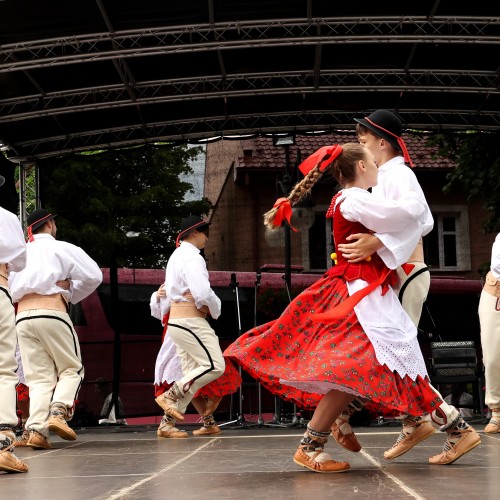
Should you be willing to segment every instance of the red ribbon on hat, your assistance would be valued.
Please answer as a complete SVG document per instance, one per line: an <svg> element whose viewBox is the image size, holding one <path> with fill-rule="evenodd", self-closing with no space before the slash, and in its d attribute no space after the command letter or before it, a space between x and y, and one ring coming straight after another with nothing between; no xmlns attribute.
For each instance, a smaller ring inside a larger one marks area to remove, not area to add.
<svg viewBox="0 0 500 500"><path fill-rule="evenodd" d="M49 214L35 221L29 226L28 225L27 232L28 240L29 242L33 242L34 241L34 237L32 231L32 226L37 223L44 220L45 219L49 220L49 217L52 217L52 215L50 212Z"/></svg>
<svg viewBox="0 0 500 500"><path fill-rule="evenodd" d="M192 229L206 224L204 221L201 221L187 228L180 233L178 235L176 239L176 248L180 246L180 240L183 235Z"/></svg>
<svg viewBox="0 0 500 500"><path fill-rule="evenodd" d="M291 223L292 209L290 201L288 198L283 197L278 199L273 206L273 208L278 208L272 222L275 227L281 227L283 220L286 220L288 224L293 231L297 232L297 229L293 227Z"/></svg>
<svg viewBox="0 0 500 500"><path fill-rule="evenodd" d="M320 171L324 171L343 151L343 147L337 144L335 145L325 146L319 149L314 153L312 154L301 163L298 168L304 176L308 174L313 168L319 165Z"/></svg>
<svg viewBox="0 0 500 500"><path fill-rule="evenodd" d="M399 145L403 153L404 159L405 162L409 163L411 167L415 167L411 159L405 143L403 139L390 131L384 128L370 120L369 118L365 117L365 120L371 124L375 127L379 129L396 138Z"/></svg>

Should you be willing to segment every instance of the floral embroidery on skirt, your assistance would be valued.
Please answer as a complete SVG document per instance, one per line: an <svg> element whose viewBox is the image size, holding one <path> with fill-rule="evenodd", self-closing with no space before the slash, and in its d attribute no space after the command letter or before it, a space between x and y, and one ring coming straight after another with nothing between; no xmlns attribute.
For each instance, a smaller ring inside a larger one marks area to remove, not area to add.
<svg viewBox="0 0 500 500"><path fill-rule="evenodd" d="M343 391L368 400L367 409L380 414L401 413L417 416L434 410L442 402L426 380L419 376L413 381L408 376L402 377L377 361L373 347L353 311L339 322L330 324L315 322L313 314L327 311L348 297L347 285L343 279L326 275L295 298L278 319L256 327L242 335L225 350L224 355L236 361L253 377L257 379L272 393L285 400L293 402L302 409L314 409L325 393L332 389Z"/></svg>

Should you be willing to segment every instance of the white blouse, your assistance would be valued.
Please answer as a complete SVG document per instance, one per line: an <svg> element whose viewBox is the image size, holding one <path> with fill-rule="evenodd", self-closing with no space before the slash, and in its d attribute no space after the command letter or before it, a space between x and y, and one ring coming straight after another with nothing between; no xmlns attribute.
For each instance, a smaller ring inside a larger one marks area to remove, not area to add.
<svg viewBox="0 0 500 500"><path fill-rule="evenodd" d="M413 381L418 375L427 376L427 369L417 339L417 330L414 324L403 308L395 292L390 288L384 296L380 286L358 303L354 310L363 329L373 345L378 361L403 377L407 374ZM347 220L360 222L370 230L390 236L387 240L389 242L385 257L389 257L388 262L381 256L388 267L394 269L407 261L421 235L421 229L425 215L425 204L417 193L409 193L402 202L378 199L367 191L357 188L351 188L343 191L337 200L337 204L343 199L340 209L343 215ZM350 295L368 285L366 281L360 279L346 283Z"/></svg>

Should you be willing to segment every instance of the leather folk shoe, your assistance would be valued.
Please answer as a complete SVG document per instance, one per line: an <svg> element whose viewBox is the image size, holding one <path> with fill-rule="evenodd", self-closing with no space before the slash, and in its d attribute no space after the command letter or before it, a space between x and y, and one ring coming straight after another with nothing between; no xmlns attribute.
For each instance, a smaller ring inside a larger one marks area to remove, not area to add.
<svg viewBox="0 0 500 500"><path fill-rule="evenodd" d="M216 425L212 425L210 426L203 426L199 429L193 431L193 436L211 436L221 434L221 429Z"/></svg>
<svg viewBox="0 0 500 500"><path fill-rule="evenodd" d="M180 430L176 427L172 425L167 425L161 426L157 430L157 436L160 438L187 438L188 434L186 431Z"/></svg>
<svg viewBox="0 0 500 500"><path fill-rule="evenodd" d="M430 422L426 421L416 421L409 419L405 419L402 431L393 447L383 453L386 460L390 460L398 457L409 451L417 444L431 436L436 430Z"/></svg>
<svg viewBox="0 0 500 500"><path fill-rule="evenodd" d="M34 449L50 449L51 445L50 441L43 435L37 431L31 429L29 439L26 445Z"/></svg>
<svg viewBox="0 0 500 500"><path fill-rule="evenodd" d="M346 449L353 452L359 452L362 447L356 436L353 431L349 423L349 415L346 413L342 413L335 421L331 428L331 435L335 438L336 442Z"/></svg>
<svg viewBox="0 0 500 500"><path fill-rule="evenodd" d="M486 426L484 430L485 433L496 433L500 432L500 408L493 408L491 409L492 413L492 417L489 422Z"/></svg>
<svg viewBox="0 0 500 500"><path fill-rule="evenodd" d="M0 470L9 473L17 473L28 472L28 466L22 461L12 452L13 444L1 450L0 451Z"/></svg>
<svg viewBox="0 0 500 500"><path fill-rule="evenodd" d="M176 406L176 402L170 399L167 395L167 393L163 393L155 399L156 403L163 409L166 414L170 415L173 419L184 421L184 416L177 410Z"/></svg>
<svg viewBox="0 0 500 500"><path fill-rule="evenodd" d="M323 449L319 449L309 452L305 451L302 446L299 446L293 457L294 462L299 465L315 472L322 473L329 473L344 472L350 469L349 463L345 462L338 462L333 459L330 454L325 453Z"/></svg>
<svg viewBox="0 0 500 500"><path fill-rule="evenodd" d="M465 429L456 429L448 432L448 438L446 442L442 453L429 458L429 464L442 465L451 464L480 444L481 440L479 434L470 426Z"/></svg>
<svg viewBox="0 0 500 500"><path fill-rule="evenodd" d="M53 432L63 439L66 440L76 440L77 436L73 429L70 428L63 416L59 416L51 415L47 421L47 424L49 431Z"/></svg>
<svg viewBox="0 0 500 500"><path fill-rule="evenodd" d="M29 439L30 434L28 430L25 429L22 434L21 436L17 437L13 443L15 447L26 447Z"/></svg>

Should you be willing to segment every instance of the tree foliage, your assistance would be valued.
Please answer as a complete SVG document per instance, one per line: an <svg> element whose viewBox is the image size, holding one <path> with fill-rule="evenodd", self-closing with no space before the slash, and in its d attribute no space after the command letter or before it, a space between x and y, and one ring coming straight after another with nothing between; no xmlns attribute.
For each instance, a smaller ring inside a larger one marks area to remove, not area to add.
<svg viewBox="0 0 500 500"><path fill-rule="evenodd" d="M118 267L150 268L163 267L175 247L175 240L181 219L191 214L206 215L212 207L207 199L188 202L184 201L185 194L192 190L192 185L180 179L180 175L193 173L189 163L200 153L200 149L183 146L148 146L49 159L40 163L42 206L58 214L58 237L82 247L103 267L108 267L115 258Z"/></svg>
<svg viewBox="0 0 500 500"><path fill-rule="evenodd" d="M440 134L431 141L439 146L439 154L453 160L458 166L447 175L447 183L444 187L444 191L448 192L456 185L460 185L466 192L469 200L479 195L485 200L484 207L490 214L483 228L485 232L498 232L500 228L500 132L469 132L457 134Z"/></svg>

